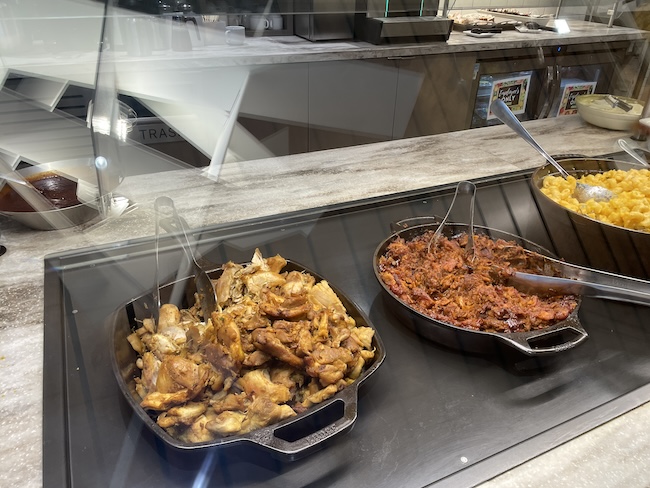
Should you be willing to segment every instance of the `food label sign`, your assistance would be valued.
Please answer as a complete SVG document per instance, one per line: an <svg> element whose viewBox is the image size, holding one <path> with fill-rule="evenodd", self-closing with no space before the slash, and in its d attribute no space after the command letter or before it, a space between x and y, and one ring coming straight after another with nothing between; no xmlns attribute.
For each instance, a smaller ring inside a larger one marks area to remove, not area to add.
<svg viewBox="0 0 650 488"><path fill-rule="evenodd" d="M556 116L567 115L577 114L576 97L582 95L589 95L595 92L596 82L582 82L578 84L571 84L564 87L562 98Z"/></svg>
<svg viewBox="0 0 650 488"><path fill-rule="evenodd" d="M149 118L141 117L133 128L129 134L129 139L147 145L172 142L183 141L183 138L172 128L158 119L154 117Z"/></svg>
<svg viewBox="0 0 650 488"><path fill-rule="evenodd" d="M529 75L503 79L495 80L492 86L492 92L490 100L490 106L488 112L488 120L496 118L491 109L491 105L495 100L500 99L507 105L514 114L521 114L525 112L529 90L531 75Z"/></svg>

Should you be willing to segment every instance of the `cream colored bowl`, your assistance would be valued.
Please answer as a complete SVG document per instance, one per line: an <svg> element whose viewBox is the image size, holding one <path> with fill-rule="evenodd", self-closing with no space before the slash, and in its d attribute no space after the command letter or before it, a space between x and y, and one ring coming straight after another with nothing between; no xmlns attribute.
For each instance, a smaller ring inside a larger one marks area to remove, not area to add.
<svg viewBox="0 0 650 488"><path fill-rule="evenodd" d="M632 105L633 109L628 112L619 107L612 107L605 99L607 95L593 94L595 95L581 95L576 98L576 104L579 115L588 123L607 129L618 130L630 130L637 120L639 120L643 109L643 104L638 100L631 98L617 96L617 98Z"/></svg>

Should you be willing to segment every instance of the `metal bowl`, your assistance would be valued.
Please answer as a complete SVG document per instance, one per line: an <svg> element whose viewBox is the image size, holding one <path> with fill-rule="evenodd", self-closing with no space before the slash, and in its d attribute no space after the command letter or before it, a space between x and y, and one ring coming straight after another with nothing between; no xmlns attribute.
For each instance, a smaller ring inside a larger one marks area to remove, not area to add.
<svg viewBox="0 0 650 488"><path fill-rule="evenodd" d="M375 352L372 362L368 364L357 380L329 398L298 415L248 433L224 437L213 441L200 443L187 443L174 438L157 424L155 413L147 411L140 406L141 399L135 389L135 377L140 374L136 365L137 355L127 340L127 336L138 327L143 319L151 316L153 304L153 291L134 299L115 312L108 322L113 328L111 350L113 372L124 397L137 416L155 435L171 447L182 450L198 450L244 444L253 444L284 460L298 459L320 448L332 437L350 430L356 422L359 386L375 372L384 361L386 352L378 333L364 313L338 289L329 282L330 287L338 296L348 312L358 325L372 327L375 331L372 342ZM173 302L182 309L194 303L195 284L193 278L187 278L161 286L161 303ZM314 272L289 260L283 271L295 270L309 273L319 281L324 279ZM218 279L222 270L209 272L210 279Z"/></svg>
<svg viewBox="0 0 650 488"><path fill-rule="evenodd" d="M546 226L556 245L556 251L559 256L570 262L625 275L647 279L650 275L650 255L647 251L650 247L650 233L624 228L597 220L567 209L546 196L541 190L544 178L549 175L559 176L557 171L552 165L548 164L536 169L531 178L532 190ZM558 161L567 172L577 178L590 173L598 173L616 169L620 170L643 169L639 164L608 159L579 157L563 159Z"/></svg>
<svg viewBox="0 0 650 488"><path fill-rule="evenodd" d="M527 332L493 332L473 330L434 319L416 310L393 293L381 278L379 267L379 258L384 255L389 244L399 237L409 240L428 231L435 231L440 223L432 223L417 225L418 218L408 220L414 224L396 232L379 244L374 253L373 264L375 276L382 288L389 307L400 318L401 322L419 335L450 348L478 354L488 354L494 351L495 342L529 356L541 356L552 355L572 348L582 343L588 336L578 318L580 299L575 310L564 320L547 327ZM502 239L514 242L524 248L546 256L553 256L550 252L537 244L514 235L494 229L474 225L474 233L487 235L493 239ZM469 225L457 223L446 223L442 233L448 237L468 231Z"/></svg>
<svg viewBox="0 0 650 488"><path fill-rule="evenodd" d="M8 217L28 227L38 230L53 230L77 226L88 222L99 215L98 200L89 200L69 206L41 212L35 210L29 211L14 211L9 205L9 201L0 197L0 214ZM79 179L68 172L61 165L49 164L37 165L15 171L30 182L35 182L54 173L74 183L75 187L79 184ZM4 187L0 191L0 195L5 195L9 192L16 192L6 182Z"/></svg>

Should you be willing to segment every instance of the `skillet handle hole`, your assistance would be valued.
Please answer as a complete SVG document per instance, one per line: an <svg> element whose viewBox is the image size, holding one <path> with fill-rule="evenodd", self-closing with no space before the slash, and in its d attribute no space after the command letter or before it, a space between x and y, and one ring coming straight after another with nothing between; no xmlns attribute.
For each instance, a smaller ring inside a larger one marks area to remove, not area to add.
<svg viewBox="0 0 650 488"><path fill-rule="evenodd" d="M561 330L549 332L549 333L533 337L527 341L531 348L535 350L552 348L567 344L571 344L582 335L577 331L571 328L566 328Z"/></svg>
<svg viewBox="0 0 650 488"><path fill-rule="evenodd" d="M332 424L343 417L345 404L342 400L338 400L317 411L314 412L300 420L279 428L274 431L275 436L287 442L294 442L310 435Z"/></svg>

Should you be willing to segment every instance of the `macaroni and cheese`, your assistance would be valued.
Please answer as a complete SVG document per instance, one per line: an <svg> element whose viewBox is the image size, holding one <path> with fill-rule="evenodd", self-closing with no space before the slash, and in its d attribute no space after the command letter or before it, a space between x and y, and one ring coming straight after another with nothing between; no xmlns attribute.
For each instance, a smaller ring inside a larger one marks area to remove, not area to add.
<svg viewBox="0 0 650 488"><path fill-rule="evenodd" d="M546 176L543 181L542 192L557 203L570 210L605 223L643 232L650 232L650 169L632 169L627 171L619 170L611 170L601 173L585 175L577 179L572 176L565 178L558 176ZM591 199L581 204L573 195L577 181L588 184L601 186L607 188L617 194L607 202L598 202Z"/></svg>

